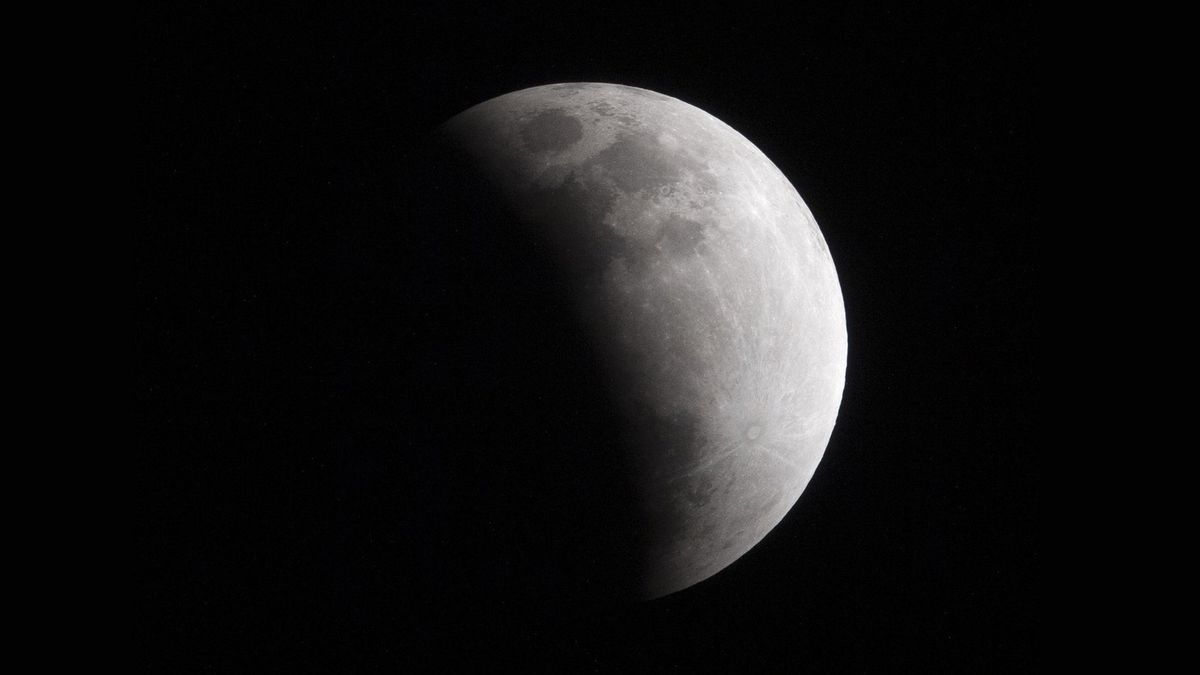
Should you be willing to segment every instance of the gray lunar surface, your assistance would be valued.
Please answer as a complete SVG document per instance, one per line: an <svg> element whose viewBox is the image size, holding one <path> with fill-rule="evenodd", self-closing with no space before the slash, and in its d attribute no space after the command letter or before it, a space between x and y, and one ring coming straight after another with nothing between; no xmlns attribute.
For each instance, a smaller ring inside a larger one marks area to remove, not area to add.
<svg viewBox="0 0 1200 675"><path fill-rule="evenodd" d="M450 119L442 129L491 179L560 261L579 311L607 365L613 392L625 420L628 450L643 500L641 542L644 597L659 597L702 581L737 560L779 523L808 485L831 437L843 391L848 346L843 301L832 257L808 207L778 168L747 139L711 115L682 101L642 89L609 84L573 83L529 88L488 100Z"/></svg>

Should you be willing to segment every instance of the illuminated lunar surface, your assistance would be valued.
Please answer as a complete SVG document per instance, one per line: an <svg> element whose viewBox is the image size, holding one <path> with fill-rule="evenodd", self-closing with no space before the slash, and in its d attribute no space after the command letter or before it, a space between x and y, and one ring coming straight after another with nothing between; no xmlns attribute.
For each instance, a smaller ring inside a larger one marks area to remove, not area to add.
<svg viewBox="0 0 1200 675"><path fill-rule="evenodd" d="M535 87L500 96L468 109L443 125L442 131L483 171L559 261L581 320L603 358L612 393L624 421L625 451L641 494L639 549L642 597L658 597L698 583L736 561L781 521L809 483L831 436L843 391L847 346L843 300L831 255L809 209L781 171L747 139L708 113L676 99L642 89L609 84L579 83Z"/></svg>

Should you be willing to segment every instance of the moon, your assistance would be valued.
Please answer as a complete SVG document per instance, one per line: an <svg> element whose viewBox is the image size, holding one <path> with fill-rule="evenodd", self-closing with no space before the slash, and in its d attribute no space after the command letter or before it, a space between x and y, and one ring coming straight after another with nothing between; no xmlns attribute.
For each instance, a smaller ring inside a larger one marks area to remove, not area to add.
<svg viewBox="0 0 1200 675"><path fill-rule="evenodd" d="M830 439L842 397L847 356L847 338L842 294L830 251L808 207L781 171L745 137L700 108L646 89L603 83L564 83L519 90L481 103L444 122L438 133L487 178L560 269L581 325L602 357L609 393L620 412L622 448L640 497L637 536L641 597L655 598L687 588L723 570L763 539L788 513L810 481Z"/></svg>

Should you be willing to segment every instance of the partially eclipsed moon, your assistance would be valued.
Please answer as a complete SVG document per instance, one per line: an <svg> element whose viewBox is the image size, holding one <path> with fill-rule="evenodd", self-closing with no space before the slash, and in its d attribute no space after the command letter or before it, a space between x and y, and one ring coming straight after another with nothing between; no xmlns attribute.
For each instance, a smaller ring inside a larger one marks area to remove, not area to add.
<svg viewBox="0 0 1200 675"><path fill-rule="evenodd" d="M577 83L537 87L506 94L468 109L446 123L442 131L480 167L555 254L572 285L580 315L603 354L624 419L632 463L642 495L643 592L653 598L686 588L720 571L753 547L784 517L808 484L831 436L843 390L847 345L843 300L831 255L810 211L784 175L748 140L706 112L673 98L642 89L609 84Z"/></svg>

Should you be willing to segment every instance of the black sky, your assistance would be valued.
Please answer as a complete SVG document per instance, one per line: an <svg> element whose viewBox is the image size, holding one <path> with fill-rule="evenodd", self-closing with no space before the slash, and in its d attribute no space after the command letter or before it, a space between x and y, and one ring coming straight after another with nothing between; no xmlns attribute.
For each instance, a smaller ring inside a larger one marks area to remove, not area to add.
<svg viewBox="0 0 1200 675"><path fill-rule="evenodd" d="M757 15L735 3L722 11L465 9L299 10L277 13L183 2L143 16L139 27L140 161L135 242L135 423L140 439L142 577L137 598L147 622L144 657L159 670L296 669L320 663L353 671L411 665L555 663L569 671L689 670L757 671L775 666L820 672L987 672L1033 670L1038 658L1039 452L1035 439L1034 311L1036 190L1032 154L1036 51L1032 8L954 3L888 10L853 8L841 3ZM403 177L426 130L473 103L523 87L566 81L616 82L660 91L707 110L752 140L789 177L816 216L833 254L845 296L850 352L845 395L832 441L810 487L780 526L740 561L702 585L655 603L551 614L476 588L469 597L447 597L406 584L433 563L409 550L410 542L445 543L423 514L448 497L429 448L438 428L473 423L450 409L423 409L409 383L430 357L431 284L417 282L455 262L413 205L434 197L429 183Z"/></svg>

